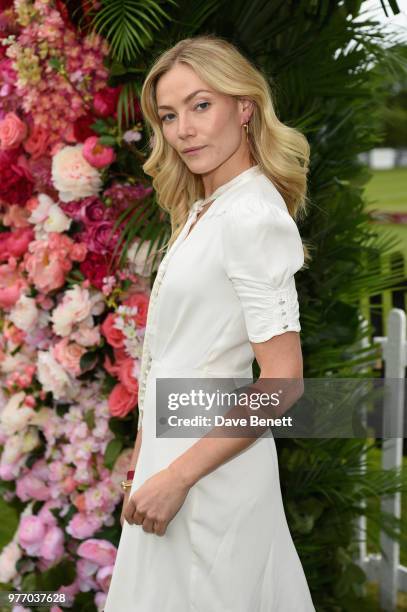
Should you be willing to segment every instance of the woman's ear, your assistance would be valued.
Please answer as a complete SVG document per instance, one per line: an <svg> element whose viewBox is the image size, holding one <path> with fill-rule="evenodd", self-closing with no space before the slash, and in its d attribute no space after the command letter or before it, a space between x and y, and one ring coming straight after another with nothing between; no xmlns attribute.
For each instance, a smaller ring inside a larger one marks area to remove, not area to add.
<svg viewBox="0 0 407 612"><path fill-rule="evenodd" d="M252 115L254 109L254 105L253 101L248 98L243 97L239 97L239 105L241 113L242 123L243 124L249 122Z"/></svg>

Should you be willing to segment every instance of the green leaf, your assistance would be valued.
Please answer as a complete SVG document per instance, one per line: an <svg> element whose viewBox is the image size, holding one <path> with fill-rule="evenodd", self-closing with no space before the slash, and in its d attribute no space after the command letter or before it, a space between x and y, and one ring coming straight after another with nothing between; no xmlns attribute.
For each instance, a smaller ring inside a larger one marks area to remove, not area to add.
<svg viewBox="0 0 407 612"><path fill-rule="evenodd" d="M112 469L116 460L122 449L123 445L123 440L115 438L109 442L106 449L104 457L104 464L107 468Z"/></svg>

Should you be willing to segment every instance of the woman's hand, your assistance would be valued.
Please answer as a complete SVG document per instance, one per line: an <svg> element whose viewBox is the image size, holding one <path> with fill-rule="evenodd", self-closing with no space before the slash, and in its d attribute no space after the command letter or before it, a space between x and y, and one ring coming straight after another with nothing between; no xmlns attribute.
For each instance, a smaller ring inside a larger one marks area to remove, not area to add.
<svg viewBox="0 0 407 612"><path fill-rule="evenodd" d="M131 496L124 509L124 518L130 524L142 525L145 532L161 535L165 534L168 524L176 514L184 502L190 488L179 476L176 470L170 465L145 481Z"/></svg>

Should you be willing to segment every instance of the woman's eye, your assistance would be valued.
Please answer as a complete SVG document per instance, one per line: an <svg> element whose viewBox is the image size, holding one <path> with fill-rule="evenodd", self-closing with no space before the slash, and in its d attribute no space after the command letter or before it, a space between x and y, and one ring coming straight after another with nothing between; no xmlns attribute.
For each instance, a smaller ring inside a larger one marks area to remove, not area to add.
<svg viewBox="0 0 407 612"><path fill-rule="evenodd" d="M168 114L167 114L161 117L161 121L164 122L165 122L166 118L174 114L170 113Z"/></svg>
<svg viewBox="0 0 407 612"><path fill-rule="evenodd" d="M195 108L199 108L197 107L207 104L205 105L210 105L210 103L208 102L201 102L203 103L198 103L195 107ZM203 110L205 110L204 108Z"/></svg>

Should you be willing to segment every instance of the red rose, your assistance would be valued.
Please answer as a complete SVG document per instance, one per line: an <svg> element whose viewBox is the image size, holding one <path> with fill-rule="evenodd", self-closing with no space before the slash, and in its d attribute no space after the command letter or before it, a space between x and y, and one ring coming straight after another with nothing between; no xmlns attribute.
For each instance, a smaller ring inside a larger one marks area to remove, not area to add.
<svg viewBox="0 0 407 612"><path fill-rule="evenodd" d="M122 383L129 393L138 394L139 385L137 378L134 377L133 373L135 362L134 358L128 358L119 365L118 371L118 376L121 383Z"/></svg>
<svg viewBox="0 0 407 612"><path fill-rule="evenodd" d="M138 393L136 394L129 393L122 383L118 383L113 389L108 399L108 405L110 412L112 416L124 418L137 404L138 400Z"/></svg>
<svg viewBox="0 0 407 612"><path fill-rule="evenodd" d="M124 346L124 337L120 329L115 328L114 325L116 317L113 313L109 313L101 326L101 330L107 341L110 345L116 348L120 348Z"/></svg>

